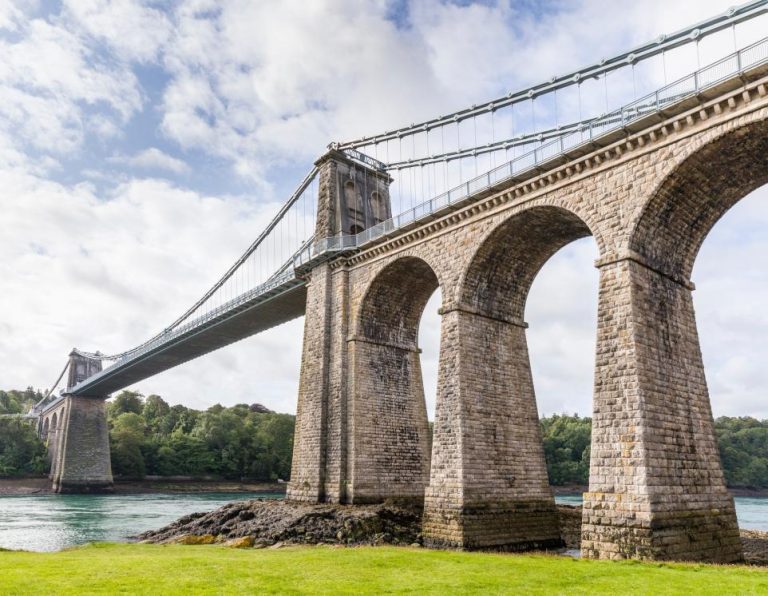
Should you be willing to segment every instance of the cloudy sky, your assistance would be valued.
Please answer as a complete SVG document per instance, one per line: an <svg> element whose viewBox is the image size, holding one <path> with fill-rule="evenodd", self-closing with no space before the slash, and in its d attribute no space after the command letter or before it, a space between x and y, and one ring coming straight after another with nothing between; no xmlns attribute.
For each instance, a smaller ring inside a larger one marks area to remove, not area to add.
<svg viewBox="0 0 768 596"><path fill-rule="evenodd" d="M593 62L727 9L733 0L616 0L457 2L434 0L0 0L0 388L49 387L73 346L114 353L139 343L171 322L211 285L249 244L328 142L372 133L464 107ZM768 278L760 256L767 255L768 193L764 188L742 202L718 224L702 250L694 275L696 305L715 414L768 416L768 310ZM549 262L535 283L528 305L532 362L541 413L590 412L597 280L594 243L590 238L565 248ZM260 402L278 411L295 412L303 321L295 321L141 383L136 389L191 406ZM428 305L421 332L428 403L433 407L438 336L437 299Z"/></svg>

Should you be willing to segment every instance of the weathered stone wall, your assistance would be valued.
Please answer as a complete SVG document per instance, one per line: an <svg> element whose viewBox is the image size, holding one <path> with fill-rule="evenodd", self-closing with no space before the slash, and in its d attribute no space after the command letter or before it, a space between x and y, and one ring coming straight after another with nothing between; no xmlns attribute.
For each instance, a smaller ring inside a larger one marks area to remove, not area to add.
<svg viewBox="0 0 768 596"><path fill-rule="evenodd" d="M61 448L63 435L62 431L66 414L66 400L61 400L53 407L44 412L41 421L42 425L41 438L46 441L47 451L47 460L49 464L49 477L53 479L59 472L61 461L62 450Z"/></svg>
<svg viewBox="0 0 768 596"><path fill-rule="evenodd" d="M67 396L61 438L59 460L53 480L53 487L56 492L68 493L111 492L114 483L111 470L110 451L105 400L72 396Z"/></svg>
<svg viewBox="0 0 768 596"><path fill-rule="evenodd" d="M464 548L484 547L517 548L549 543L558 532L546 478L524 330L524 308L531 282L546 260L569 241L592 234L599 250L600 283L591 477L584 510L584 550L586 557L644 557L732 561L740 557L733 503L723 487L688 280L697 249L718 218L743 195L768 180L766 129L768 102L765 78L731 91L690 100L687 108L598 148L587 149L531 178L515 182L435 220L399 233L351 256L336 259L312 272L307 319L291 498L346 500L362 487L375 497L380 478L396 489L383 496L412 495L421 482L393 467L388 446L397 444L398 419L413 415L403 404L416 403L420 391L413 319L420 294L413 281L434 275L443 295L437 411L425 508L425 541ZM315 463L333 452L339 483L347 494L334 496L299 488L315 467L332 469L333 465ZM324 448L337 440L317 437L340 432L347 451ZM343 422L331 428L325 407L331 402ZM335 290L320 290L320 285L344 278ZM377 308L369 309L371 296L383 296Z"/></svg>

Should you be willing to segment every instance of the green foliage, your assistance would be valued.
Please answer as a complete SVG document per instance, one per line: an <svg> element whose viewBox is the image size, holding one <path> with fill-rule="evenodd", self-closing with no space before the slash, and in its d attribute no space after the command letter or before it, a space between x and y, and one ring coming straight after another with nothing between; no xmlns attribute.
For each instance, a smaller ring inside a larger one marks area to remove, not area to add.
<svg viewBox="0 0 768 596"><path fill-rule="evenodd" d="M142 414L143 408L143 395L137 392L127 391L121 391L108 405L108 412L110 417L117 418L120 414L127 413Z"/></svg>
<svg viewBox="0 0 768 596"><path fill-rule="evenodd" d="M44 442L38 438L36 427L32 421L9 417L0 419L0 476L19 476L31 474L40 474L46 472L46 448ZM29 386L25 391L16 390L4 391L0 390L0 415L15 415L27 413L33 405L43 398L43 394Z"/></svg>
<svg viewBox="0 0 768 596"><path fill-rule="evenodd" d="M446 551L385 546L349 548L292 547L277 549L231 549L220 546L195 546L132 544L98 544L51 553L0 552L3 594L55 594L59 595L104 594L152 595L156 594L237 595L246 593L269 594L504 594L546 595L557 594L681 594L685 595L764 594L768 589L768 572L760 567L628 561L594 561L544 555Z"/></svg>
<svg viewBox="0 0 768 596"><path fill-rule="evenodd" d="M32 474L43 474L46 469L46 446L38 437L36 427L31 421L18 418L0 418L0 476L18 476Z"/></svg>
<svg viewBox="0 0 768 596"><path fill-rule="evenodd" d="M0 390L0 414L23 414L29 411L32 406L43 398L43 394L39 390L35 390L30 386L24 391L13 390L7 391Z"/></svg>
<svg viewBox="0 0 768 596"><path fill-rule="evenodd" d="M591 435L591 419L577 416L557 415L540 419L541 424L545 455L550 483L554 485L588 484Z"/></svg>
<svg viewBox="0 0 768 596"><path fill-rule="evenodd" d="M295 418L290 415L267 412L260 406L242 404L227 408L217 404L202 413L179 405L170 407L160 396L152 395L144 399L142 395L134 392L121 392L108 407L113 472L118 476L138 478L148 475L214 476L229 479L243 479L272 480L289 478Z"/></svg>
<svg viewBox="0 0 768 596"><path fill-rule="evenodd" d="M768 488L768 420L761 421L750 417L721 417L716 420L715 426L726 479L729 486L735 487Z"/></svg>

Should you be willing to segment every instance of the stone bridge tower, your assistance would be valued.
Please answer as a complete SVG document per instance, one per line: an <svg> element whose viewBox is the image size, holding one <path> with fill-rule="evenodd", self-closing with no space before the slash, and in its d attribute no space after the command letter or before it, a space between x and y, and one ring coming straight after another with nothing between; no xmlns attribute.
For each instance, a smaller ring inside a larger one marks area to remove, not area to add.
<svg viewBox="0 0 768 596"><path fill-rule="evenodd" d="M106 398L78 397L67 392L81 381L100 371L102 367L100 360L88 357L74 349L70 354L67 388L61 401L45 415L56 421L56 433L49 438L49 451L51 455L51 476L54 491L62 493L85 493L112 492L113 486L108 429L106 414Z"/></svg>

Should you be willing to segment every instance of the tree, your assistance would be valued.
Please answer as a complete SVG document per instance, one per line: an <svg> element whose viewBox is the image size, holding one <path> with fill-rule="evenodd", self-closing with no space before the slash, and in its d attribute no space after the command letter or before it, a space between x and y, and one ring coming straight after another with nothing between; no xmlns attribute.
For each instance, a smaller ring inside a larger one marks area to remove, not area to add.
<svg viewBox="0 0 768 596"><path fill-rule="evenodd" d="M160 396L152 394L146 398L141 412L142 416L150 429L155 432L170 432L173 427L169 428L164 423L170 411L170 407L168 403L163 400Z"/></svg>
<svg viewBox="0 0 768 596"><path fill-rule="evenodd" d="M145 441L146 425L143 419L139 414L132 412L121 413L114 421L112 431L110 435L111 442L113 471L116 475L134 478L143 478L146 473L146 468L142 451L142 447Z"/></svg>
<svg viewBox="0 0 768 596"><path fill-rule="evenodd" d="M139 415L143 412L143 394L131 391L121 391L109 404L108 409L108 413L111 418L116 418L125 413L133 413Z"/></svg>
<svg viewBox="0 0 768 596"><path fill-rule="evenodd" d="M0 476L16 476L30 474L43 474L46 469L46 448L44 443L39 439L35 428L29 421L16 418L5 418L0 420Z"/></svg>
<svg viewBox="0 0 768 596"><path fill-rule="evenodd" d="M550 483L554 485L577 484L587 484L589 475L589 453L591 438L591 419L577 416L555 415L541 420L544 449Z"/></svg>

